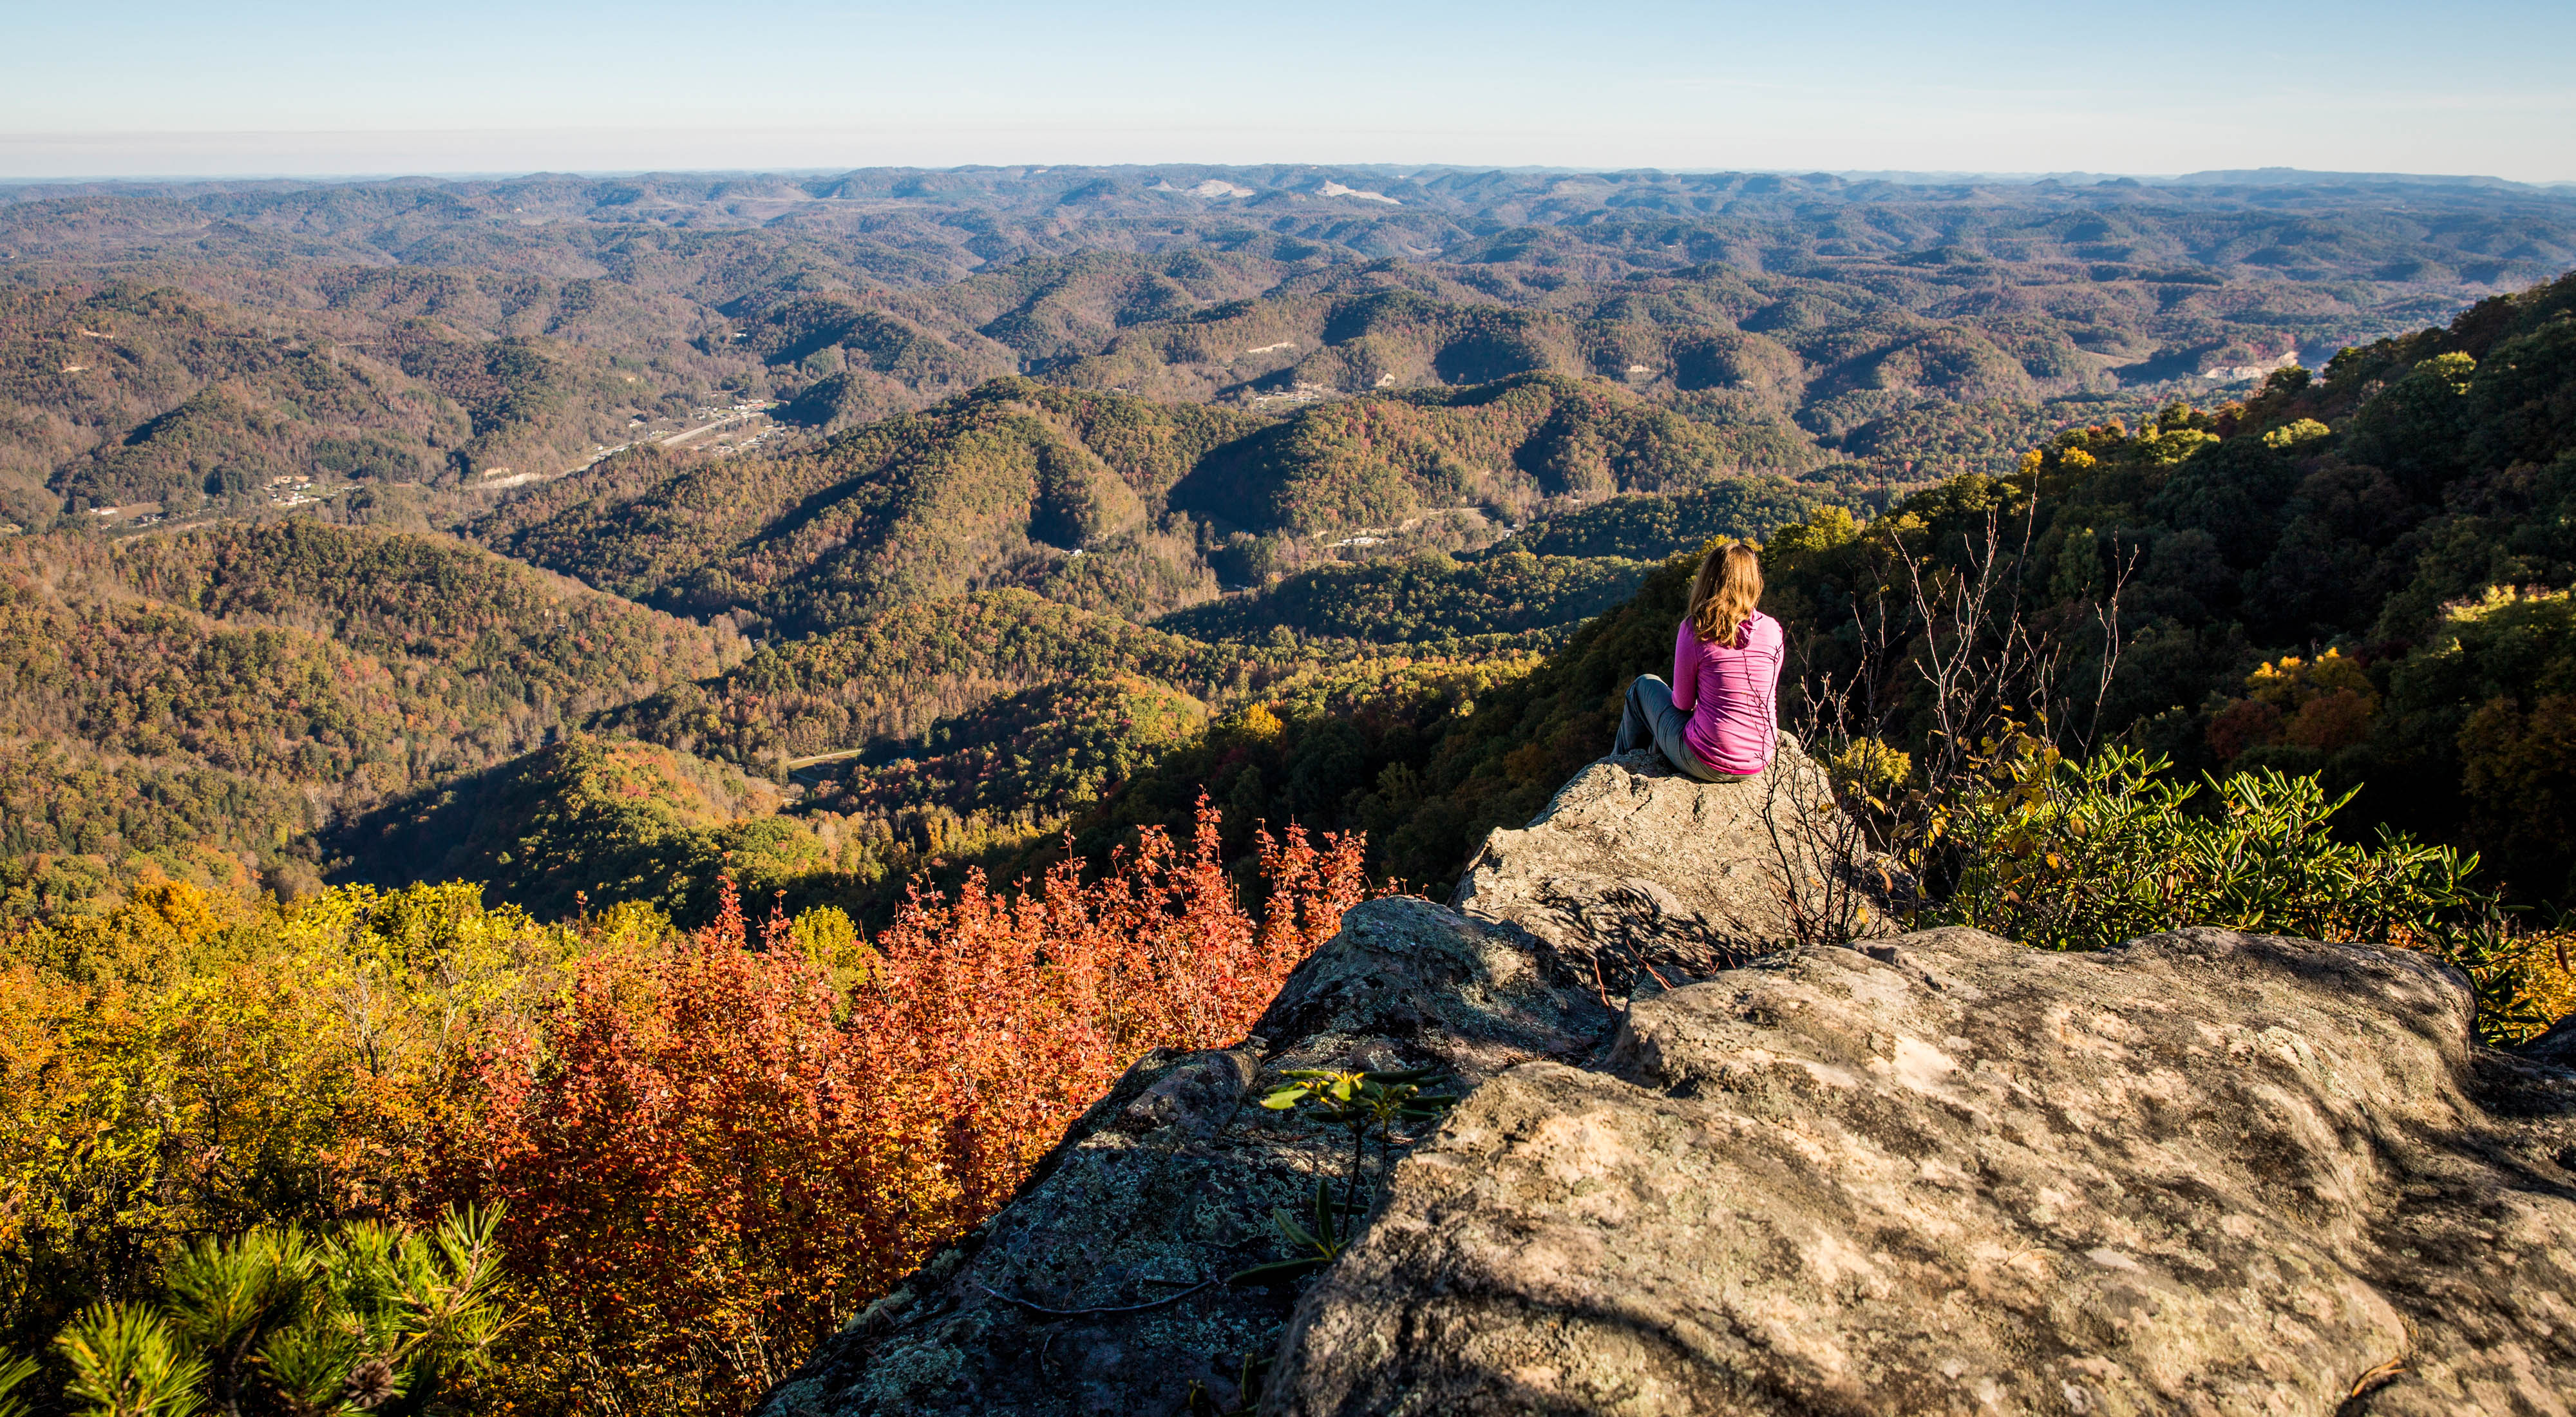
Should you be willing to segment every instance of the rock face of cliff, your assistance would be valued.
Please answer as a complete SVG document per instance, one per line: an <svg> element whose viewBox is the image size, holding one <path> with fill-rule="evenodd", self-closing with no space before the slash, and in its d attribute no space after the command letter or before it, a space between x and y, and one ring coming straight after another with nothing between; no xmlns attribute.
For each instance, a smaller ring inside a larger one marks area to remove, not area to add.
<svg viewBox="0 0 2576 1417"><path fill-rule="evenodd" d="M1848 882L1827 882L1815 867L1844 821L1832 808L1824 774L1786 739L1772 773L1751 784L1700 784L1674 776L1653 751L1600 760L1569 781L1528 828L1493 832L1463 874L1451 903L1467 915L1516 927L1563 967L1611 992L1641 981L1660 988L1759 959L1799 932L1790 908L1793 901L1809 914L1845 908L1867 932L1867 908Z"/></svg>
<svg viewBox="0 0 2576 1417"><path fill-rule="evenodd" d="M1155 1413L1240 1407L1246 1358L1276 1358L1258 1398L1267 1413L2567 1413L2576 1375L2576 1072L2474 1046L2466 982L2418 955L2196 929L2094 955L2053 955L1959 929L1756 957L1786 926L1776 830L1810 767L1791 757L1773 784L1695 785L1633 757L1594 764L1526 831L1495 833L1446 908L1407 898L1368 903L1292 979L1243 1048L1144 1060L1082 1120L1015 1204L849 1325L768 1401L766 1414ZM1206 1281L1285 1253L1267 1218L1348 1165L1346 1134L1256 1104L1287 1068L1440 1067L1467 1099L1389 1168L1370 1157L1370 1224L1342 1260L1298 1291L1232 1291Z"/></svg>
<svg viewBox="0 0 2576 1417"><path fill-rule="evenodd" d="M2332 1413L2362 1386L2368 1412L2559 1412L2576 1382L2576 1208L2570 1078L2472 1049L2468 990L2423 957L2208 930L2153 936L2098 955L2050 955L1967 930L1903 936L1872 953L1826 950L1637 1002L1600 1067L1533 1062L1482 1086L1402 1168L1371 1231L1301 1304L1275 1384L1280 1412L1818 1412Z"/></svg>

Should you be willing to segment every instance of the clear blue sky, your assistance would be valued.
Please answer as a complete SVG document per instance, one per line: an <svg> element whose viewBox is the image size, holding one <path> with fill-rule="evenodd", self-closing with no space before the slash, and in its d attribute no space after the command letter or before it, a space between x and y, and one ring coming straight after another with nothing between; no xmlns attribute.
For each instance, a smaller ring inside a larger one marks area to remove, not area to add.
<svg viewBox="0 0 2576 1417"><path fill-rule="evenodd" d="M589 170L1045 162L1374 162L1621 167L2166 172L2267 165L2576 180L2576 3L2091 4L1853 5L1402 3L834 6L790 0L689 4L454 3L390 6L304 0L127 0L117 4L0 0L0 176Z"/></svg>

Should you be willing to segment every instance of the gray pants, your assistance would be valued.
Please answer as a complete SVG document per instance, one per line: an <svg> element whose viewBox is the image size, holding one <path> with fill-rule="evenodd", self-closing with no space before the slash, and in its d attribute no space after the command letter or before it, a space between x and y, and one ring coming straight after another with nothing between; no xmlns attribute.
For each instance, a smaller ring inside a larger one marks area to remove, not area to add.
<svg viewBox="0 0 2576 1417"><path fill-rule="evenodd" d="M1636 679L1629 688L1613 752L1620 755L1652 746L1682 775L1703 782L1740 782L1760 774L1728 774L1709 767L1688 745L1683 734L1690 716L1674 706L1670 687L1657 676L1645 675Z"/></svg>

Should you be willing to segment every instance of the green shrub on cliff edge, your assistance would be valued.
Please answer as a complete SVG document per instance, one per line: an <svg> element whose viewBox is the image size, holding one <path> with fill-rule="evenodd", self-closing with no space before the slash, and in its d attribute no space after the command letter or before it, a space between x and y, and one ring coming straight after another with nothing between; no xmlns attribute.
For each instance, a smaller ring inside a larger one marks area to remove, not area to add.
<svg viewBox="0 0 2576 1417"><path fill-rule="evenodd" d="M1986 751L1976 778L1935 810L1941 826L1933 856L1950 862L1951 885L1916 923L1974 926L2042 949L2098 950L2161 931L2196 925L2274 935L2419 948L2464 969L2479 988L2478 1030L2490 1043L2509 1045L2537 1035L2568 1010L2570 977L2550 936L2518 929L2493 895L2472 885L2479 859L2381 827L2370 846L2337 837L2329 824L2354 796L2329 797L2318 778L2262 769L2191 783L2175 778L2168 762L2118 745L2078 762L2030 734L2013 733Z"/></svg>
<svg viewBox="0 0 2576 1417"><path fill-rule="evenodd" d="M2079 763L2027 736L2019 736L1994 764L1990 792L1974 792L1951 809L1948 836L1966 860L1953 892L1932 911L1940 923L1970 924L2046 949L2097 949L2191 923L2307 938L2412 940L2438 937L2485 900L2466 884L2477 858L2383 831L2375 849L2334 838L2326 823L2351 797L2329 800L2317 778L2265 770L2192 784L2170 777L2168 762L2117 746ZM2194 810L2205 785L2211 810Z"/></svg>

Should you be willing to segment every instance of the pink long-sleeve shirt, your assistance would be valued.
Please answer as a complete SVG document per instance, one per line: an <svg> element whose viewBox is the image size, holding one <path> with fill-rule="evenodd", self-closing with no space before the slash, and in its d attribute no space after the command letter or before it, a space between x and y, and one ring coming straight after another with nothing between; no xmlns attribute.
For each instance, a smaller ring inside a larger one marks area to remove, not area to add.
<svg viewBox="0 0 2576 1417"><path fill-rule="evenodd" d="M1686 743L1703 762L1722 773L1747 774L1762 772L1772 760L1776 739L1776 691L1784 655L1784 634L1777 620L1757 611L1740 627L1732 644L1702 644L1687 616L1680 622L1676 639L1672 685L1674 707L1691 715L1683 733Z"/></svg>

